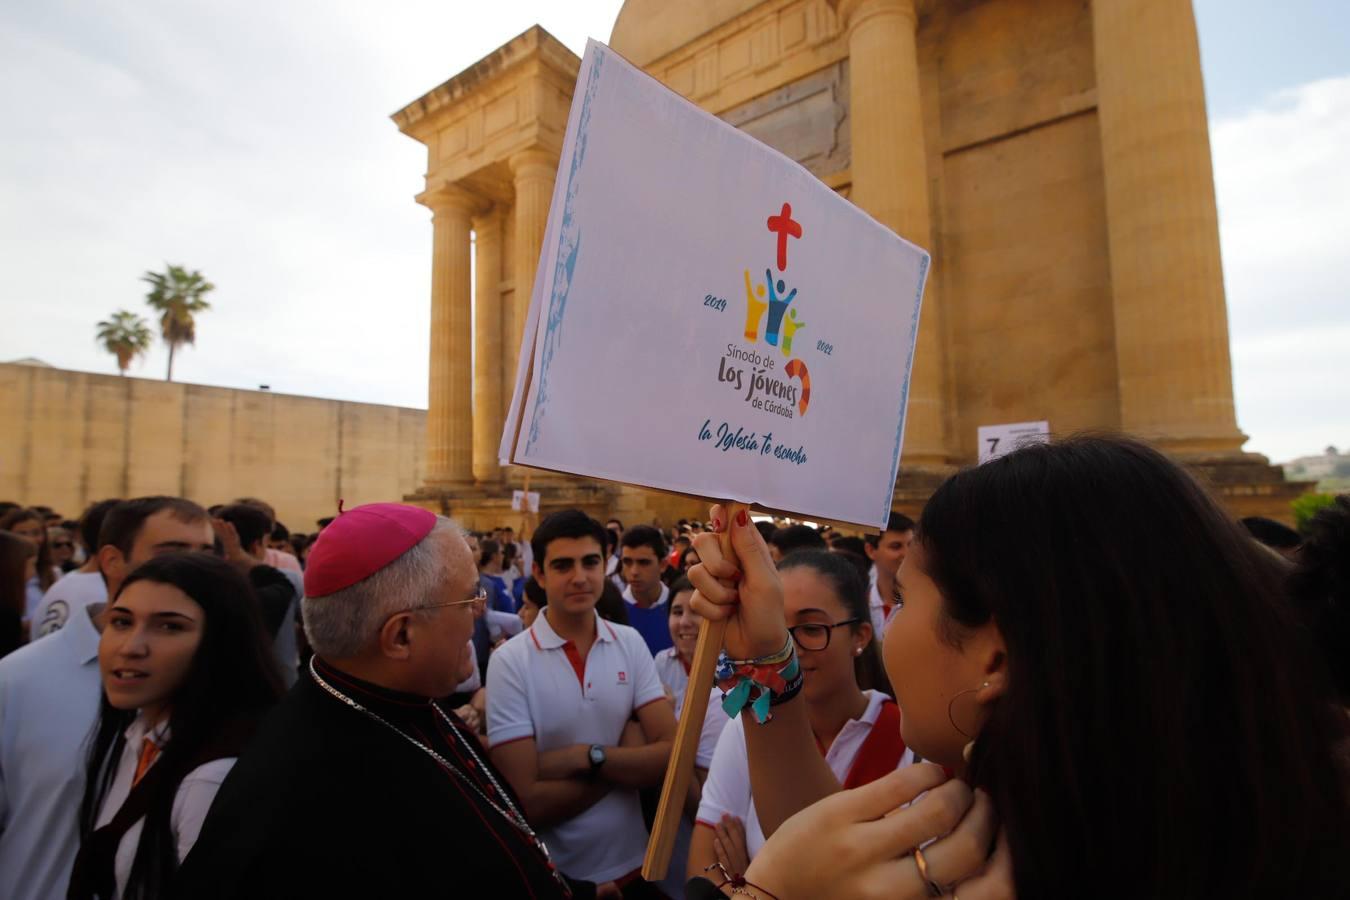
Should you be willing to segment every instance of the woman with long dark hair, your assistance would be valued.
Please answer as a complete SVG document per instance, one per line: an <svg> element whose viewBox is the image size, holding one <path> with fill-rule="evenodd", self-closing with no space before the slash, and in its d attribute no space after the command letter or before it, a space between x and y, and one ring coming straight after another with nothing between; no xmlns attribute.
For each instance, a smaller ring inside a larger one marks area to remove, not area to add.
<svg viewBox="0 0 1350 900"><path fill-rule="evenodd" d="M82 841L67 896L74 898L152 898L161 895L194 842L218 788L260 720L282 693L280 676L248 581L231 564L209 554L193 553L153 558L133 571L109 605L98 651L104 693L88 757L88 780L80 814Z"/></svg>
<svg viewBox="0 0 1350 900"><path fill-rule="evenodd" d="M1024 897L1342 897L1350 893L1350 821L1345 750L1347 722L1284 589L1282 573L1190 475L1154 449L1127 439L1081 438L1027 448L948 478L927 503L899 578L901 608L888 626L882 652L903 713L902 734L916 752L954 770L976 793L933 773L925 784L887 785L827 798L799 700L783 703L767 726L746 728L757 807L777 824L815 802L773 834L747 876L783 900L868 877L902 897L956 889L964 900L988 896L951 840L924 843L948 830L961 813L987 841L996 815L1007 837L992 865ZM693 572L703 615L730 619L727 653L756 657L783 641L782 589L748 523L730 525L742 568L729 565L714 541L701 544L704 568ZM885 812L888 839L860 852L858 835L877 826ZM930 793L908 810L894 810L919 789Z"/></svg>
<svg viewBox="0 0 1350 900"><path fill-rule="evenodd" d="M0 518L0 531L12 533L30 541L38 547L36 567L26 586L27 593L24 618L29 619L41 601L43 595L60 576L60 570L53 564L44 515L39 510L28 508L18 508L10 511Z"/></svg>
<svg viewBox="0 0 1350 900"><path fill-rule="evenodd" d="M26 610L26 586L34 571L38 548L30 541L13 534L0 531L0 658L24 645L25 639L22 623Z"/></svg>
<svg viewBox="0 0 1350 900"><path fill-rule="evenodd" d="M1307 524L1305 537L1297 554L1297 564L1289 579L1291 593L1296 607L1321 650L1341 705L1350 710L1350 494L1342 494L1334 499L1333 503L1317 512Z"/></svg>

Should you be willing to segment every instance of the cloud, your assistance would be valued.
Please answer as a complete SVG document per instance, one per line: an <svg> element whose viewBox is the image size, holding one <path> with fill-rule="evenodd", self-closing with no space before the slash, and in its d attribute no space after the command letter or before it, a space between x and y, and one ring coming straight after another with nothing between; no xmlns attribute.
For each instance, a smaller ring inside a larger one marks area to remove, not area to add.
<svg viewBox="0 0 1350 900"><path fill-rule="evenodd" d="M570 6L509 0L467 15L463 4L419 0L376 9L359 1L216 4L153 0L128 6L103 0L51 0L6 11L0 22L0 51L8 76L0 82L0 118L24 127L9 129L0 145L0 309L17 327L0 328L0 359L34 356L66 368L114 373L113 360L94 344L94 323L120 307L146 314L140 273L172 262L200 270L218 286L199 321L197 345L176 356L176 380L239 387L267 384L278 391L411 406L426 406L431 240L430 214L411 199L422 187L426 150L397 131L389 115L540 20L577 50L588 32L605 38L620 3L615 0ZM131 373L160 378L168 354L158 345Z"/></svg>
<svg viewBox="0 0 1350 900"><path fill-rule="evenodd" d="M0 20L0 57L7 61L0 85L0 118L11 125L0 142L0 359L35 356L62 367L113 373L114 361L94 344L94 324L119 307L145 312L140 274L169 262L200 269L219 286L198 330L198 346L178 355L175 374L180 380L405 405L426 404L431 242L430 214L412 201L425 168L424 148L397 132L387 116L538 21L577 52L588 35L606 40L621 2L559 3L507 0L473 8L440 0L408 0L375 8L363 0L209 3L186 0L48 0L39 4L10 4ZM1350 315L1347 211L1350 201L1350 77L1310 83L1211 124L1240 425L1253 437L1248 447L1280 459L1350 441ZM161 378L166 354L158 347L133 373Z"/></svg>
<svg viewBox="0 0 1350 900"><path fill-rule="evenodd" d="M1239 425L1252 437L1247 447L1280 461L1318 451L1328 443L1350 444L1350 238L1350 76L1313 82L1277 94L1243 114L1211 123L1211 136L1230 324Z"/></svg>

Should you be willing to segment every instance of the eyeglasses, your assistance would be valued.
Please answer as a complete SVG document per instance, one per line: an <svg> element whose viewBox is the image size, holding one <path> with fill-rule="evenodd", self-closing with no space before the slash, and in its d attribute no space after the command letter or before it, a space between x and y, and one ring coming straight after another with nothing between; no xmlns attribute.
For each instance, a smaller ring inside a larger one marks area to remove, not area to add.
<svg viewBox="0 0 1350 900"><path fill-rule="evenodd" d="M485 604L488 597L486 589L480 584L477 591L471 598L459 600L427 604L409 611L416 611L446 607L474 604Z"/></svg>
<svg viewBox="0 0 1350 900"><path fill-rule="evenodd" d="M73 549L73 543L68 541L57 541L52 543L53 548L60 549Z"/></svg>
<svg viewBox="0 0 1350 900"><path fill-rule="evenodd" d="M831 624L815 623L805 623L792 626L788 630L794 641L800 649L810 651L822 651L828 647L833 629L840 627L861 623L862 619L853 618Z"/></svg>

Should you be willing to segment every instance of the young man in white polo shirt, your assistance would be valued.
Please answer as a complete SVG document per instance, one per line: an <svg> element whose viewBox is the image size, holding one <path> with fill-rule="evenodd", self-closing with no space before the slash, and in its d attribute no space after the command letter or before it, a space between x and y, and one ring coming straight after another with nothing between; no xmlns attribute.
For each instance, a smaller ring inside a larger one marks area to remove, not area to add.
<svg viewBox="0 0 1350 900"><path fill-rule="evenodd" d="M869 607L874 635L878 641L882 640L889 619L897 607L894 593L898 571L914 538L915 523L906 515L892 511L889 517L886 530L879 535L866 537L866 554L873 564L873 574Z"/></svg>
<svg viewBox="0 0 1350 900"><path fill-rule="evenodd" d="M546 517L533 535L534 575L548 599L533 626L510 640L493 655L487 677L488 737L492 758L524 802L526 814L547 844L559 869L572 878L600 883L618 882L627 897L661 896L638 876L647 840L637 789L662 784L677 724L645 642L634 629L601 620L595 611L605 577L603 527L579 510L566 510ZM624 726L635 715L648 742L642 747L619 747Z"/></svg>
<svg viewBox="0 0 1350 900"><path fill-rule="evenodd" d="M85 786L87 739L98 718L101 683L97 656L104 603L97 603L75 612L65 627L0 659L0 896L9 900L51 900L65 896L79 843L78 815ZM100 532L97 556L109 597L114 595L131 570L147 559L166 553L213 549L214 535L205 510L191 501L170 497L147 497L118 503L107 513Z"/></svg>

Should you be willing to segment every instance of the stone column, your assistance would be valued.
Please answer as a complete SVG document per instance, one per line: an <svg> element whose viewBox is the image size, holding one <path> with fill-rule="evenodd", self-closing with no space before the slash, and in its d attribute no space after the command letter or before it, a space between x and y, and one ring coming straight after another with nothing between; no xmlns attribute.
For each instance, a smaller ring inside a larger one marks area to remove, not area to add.
<svg viewBox="0 0 1350 900"><path fill-rule="evenodd" d="M508 161L514 178L515 200L514 255L514 297L512 321L506 336L507 348L503 358L510 366L509 371L514 373L522 340L552 196L558 159L556 155L540 149L529 149L513 155Z"/></svg>
<svg viewBox="0 0 1350 900"><path fill-rule="evenodd" d="M850 69L850 107L852 154L852 201L904 238L931 252L933 248L928 178L916 43L917 17L914 0L837 0L837 10L848 35ZM930 277L925 291L909 398L901 469L941 468L948 463L942 399L945 367L936 280ZM896 364L903 363L902 348L897 347Z"/></svg>
<svg viewBox="0 0 1350 900"><path fill-rule="evenodd" d="M501 269L502 216L499 205L489 213L471 220L475 236L475 283L473 417L473 477L480 483L497 481L500 477L497 455L503 422L503 327L500 285Z"/></svg>
<svg viewBox="0 0 1350 900"><path fill-rule="evenodd" d="M1156 440L1169 451L1201 456L1236 454L1245 439L1236 426L1211 157L1197 35L1191 4L1172 0L1094 0L1092 7L1099 118L1103 157L1122 429Z"/></svg>
<svg viewBox="0 0 1350 900"><path fill-rule="evenodd" d="M433 488L460 486L473 482L471 431L472 367L471 355L472 329L470 250L470 218L477 204L471 195L449 186L418 198L433 211L433 254L429 391L429 406L427 419L426 484Z"/></svg>

